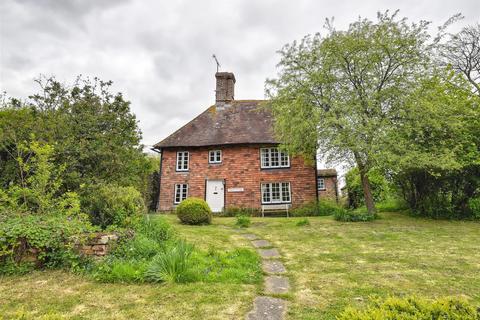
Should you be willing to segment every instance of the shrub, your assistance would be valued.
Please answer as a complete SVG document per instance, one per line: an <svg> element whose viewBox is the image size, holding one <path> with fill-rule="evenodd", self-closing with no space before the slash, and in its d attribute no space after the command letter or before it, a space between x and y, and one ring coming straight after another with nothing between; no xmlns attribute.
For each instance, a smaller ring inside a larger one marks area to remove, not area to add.
<svg viewBox="0 0 480 320"><path fill-rule="evenodd" d="M180 203L176 209L176 213L178 217L183 224L196 225L206 224L210 224L212 217L212 213L208 205L204 200L197 198L187 198Z"/></svg>
<svg viewBox="0 0 480 320"><path fill-rule="evenodd" d="M161 242L169 240L174 236L175 232L171 226L163 217L155 216L154 217L146 216L146 218L141 220L135 228L136 232L142 234L148 238L160 243Z"/></svg>
<svg viewBox="0 0 480 320"><path fill-rule="evenodd" d="M142 215L145 211L144 201L140 193L134 187L124 187L111 184L98 184L84 187L82 197L82 205L84 209L89 215L92 223L99 226L104 229L108 227L132 227L141 220Z"/></svg>
<svg viewBox="0 0 480 320"><path fill-rule="evenodd" d="M370 305L365 310L358 310L350 307L343 311L337 318L339 320L375 320L379 319L394 320L428 320L437 319L480 320L480 312L464 300L453 298L445 298L432 301L415 297L401 298L390 297L382 301L378 299L374 299Z"/></svg>
<svg viewBox="0 0 480 320"><path fill-rule="evenodd" d="M157 282L184 282L188 280L189 269L191 268L190 257L193 250L193 247L184 241L180 240L172 243L172 244L166 247L154 257L145 273L145 277L150 281Z"/></svg>
<svg viewBox="0 0 480 320"><path fill-rule="evenodd" d="M296 226L306 226L310 225L310 221L308 219L304 218L305 219L302 219L298 221L297 220Z"/></svg>
<svg viewBox="0 0 480 320"><path fill-rule="evenodd" d="M402 199L394 197L389 197L383 201L376 204L376 207L378 211L383 212L395 212L399 211L408 210L408 204Z"/></svg>
<svg viewBox="0 0 480 320"><path fill-rule="evenodd" d="M334 219L338 221L349 222L363 222L370 221L374 220L378 218L378 214L371 214L365 211L359 210L347 210L343 209L345 210L340 210L335 213L334 218Z"/></svg>
<svg viewBox="0 0 480 320"><path fill-rule="evenodd" d="M348 194L348 202L350 208L358 208L365 204L362 184L360 179L360 175L359 171L357 167L350 169L346 174L345 177L346 186ZM368 177L370 182L372 195L375 202L379 202L384 200L392 192L391 187L386 179L382 173L379 169L372 169L369 173Z"/></svg>
<svg viewBox="0 0 480 320"><path fill-rule="evenodd" d="M236 221L235 225L242 228L246 228L250 226L251 222L250 218L248 216L242 215L238 215L237 214Z"/></svg>
<svg viewBox="0 0 480 320"><path fill-rule="evenodd" d="M259 216L260 214L259 210L254 208L240 207L228 207L224 209L224 210L220 215L220 216L231 217L235 217L239 215L248 216Z"/></svg>
<svg viewBox="0 0 480 320"><path fill-rule="evenodd" d="M121 242L114 248L106 259L93 266L92 275L96 280L104 282L141 282L145 281L145 273L152 259L167 246L167 242L175 238L173 229L166 221L163 217L149 217L147 216L136 225L133 233L129 236L121 237Z"/></svg>
<svg viewBox="0 0 480 320"><path fill-rule="evenodd" d="M299 207L295 208L291 210L291 215L296 217L307 216L327 216L335 214L338 211L343 211L344 209L335 202L331 200L320 200L319 202L315 201L309 202Z"/></svg>
<svg viewBox="0 0 480 320"><path fill-rule="evenodd" d="M480 219L480 197L478 197L470 199L468 205L473 217L476 219Z"/></svg>
<svg viewBox="0 0 480 320"><path fill-rule="evenodd" d="M35 261L37 267L75 267L79 262L79 257L74 251L75 245L85 237L84 233L96 230L87 222L80 217L69 217L57 215L52 216L27 214L27 215L10 216L0 219L0 264L7 264L10 266L1 272L10 273L17 266L19 270L24 270L25 264L31 261Z"/></svg>

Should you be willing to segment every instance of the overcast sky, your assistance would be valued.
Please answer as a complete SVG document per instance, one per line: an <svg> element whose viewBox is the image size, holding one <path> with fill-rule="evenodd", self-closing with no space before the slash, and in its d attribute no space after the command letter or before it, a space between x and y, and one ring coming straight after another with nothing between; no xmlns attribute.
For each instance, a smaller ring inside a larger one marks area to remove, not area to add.
<svg viewBox="0 0 480 320"><path fill-rule="evenodd" d="M237 81L234 96L238 99L263 99L265 78L275 76L275 66L279 58L276 53L283 45L310 33L322 32L325 18L334 16L336 29L342 29L360 16L374 18L377 11L400 9L400 15L415 21L422 19L432 21L434 26L440 25L453 14L460 12L466 17L455 28L480 21L480 0L466 0L444 1L437 0L375 1L254 0L223 1L69 0L0 0L0 90L13 97L24 98L38 90L32 80L41 74L54 75L61 81L72 82L78 74L114 81L114 90L122 92L131 103L132 110L136 114L143 133L143 143L150 146L164 138L214 103L215 64L211 57L212 53L216 54L222 66L221 71L234 71Z"/></svg>

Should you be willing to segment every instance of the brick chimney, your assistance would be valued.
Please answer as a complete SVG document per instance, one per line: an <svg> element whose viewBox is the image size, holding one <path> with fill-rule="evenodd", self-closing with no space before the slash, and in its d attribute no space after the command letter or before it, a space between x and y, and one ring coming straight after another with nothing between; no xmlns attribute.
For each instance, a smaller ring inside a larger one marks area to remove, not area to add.
<svg viewBox="0 0 480 320"><path fill-rule="evenodd" d="M218 72L215 74L216 80L216 106L222 106L234 100L234 88L236 80L234 74L229 72Z"/></svg>

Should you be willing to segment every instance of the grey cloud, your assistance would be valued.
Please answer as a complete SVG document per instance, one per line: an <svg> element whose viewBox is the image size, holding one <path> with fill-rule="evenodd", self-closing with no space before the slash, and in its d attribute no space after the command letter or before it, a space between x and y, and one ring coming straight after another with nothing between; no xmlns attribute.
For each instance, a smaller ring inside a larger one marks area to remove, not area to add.
<svg viewBox="0 0 480 320"><path fill-rule="evenodd" d="M334 1L296 0L238 0L220 1L210 0L192 1L116 0L4 0L0 2L0 91L6 90L10 95L25 98L37 89L31 80L41 74L55 74L60 81L71 82L80 74L114 81L114 89L124 93L139 121L145 144L152 144L162 139L214 103L215 65L211 57L212 52L219 57L223 70L233 71L237 77L236 98L259 99L264 97L263 87L265 78L275 76L278 58L276 51L286 44L307 34L321 31L326 17L335 16L335 24L340 30L360 16L374 18L377 11L400 8L400 15L409 17L412 22L421 19L432 20L434 25L441 25L449 16L462 11L467 18L454 28L479 21L480 4L479 0L459 0L452 2L429 0L375 0L371 1L339 0Z"/></svg>

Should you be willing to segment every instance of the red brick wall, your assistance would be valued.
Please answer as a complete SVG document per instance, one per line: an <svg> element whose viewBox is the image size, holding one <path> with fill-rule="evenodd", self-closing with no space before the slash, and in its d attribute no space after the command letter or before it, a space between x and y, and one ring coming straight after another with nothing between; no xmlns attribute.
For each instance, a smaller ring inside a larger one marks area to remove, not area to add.
<svg viewBox="0 0 480 320"><path fill-rule="evenodd" d="M324 199L328 198L329 199L336 200L337 198L337 189L336 191L337 185L337 178L335 177L320 177L318 178L323 178L325 181L325 190L319 190L319 199Z"/></svg>
<svg viewBox="0 0 480 320"><path fill-rule="evenodd" d="M162 166L159 205L159 211L173 210L174 200L174 184L188 183L189 187L188 196L205 199L206 180L225 180L225 206L257 208L261 208L261 195L260 186L262 182L290 182L292 201L292 206L297 206L305 202L316 200L316 175L315 168L304 163L303 159L296 157L290 159L291 164L290 168L260 170L260 146L227 146L207 148L173 149L162 149ZM176 151L190 151L189 172L176 172ZM222 164L208 164L208 150L222 150ZM244 188L244 192L228 192L228 188Z"/></svg>

